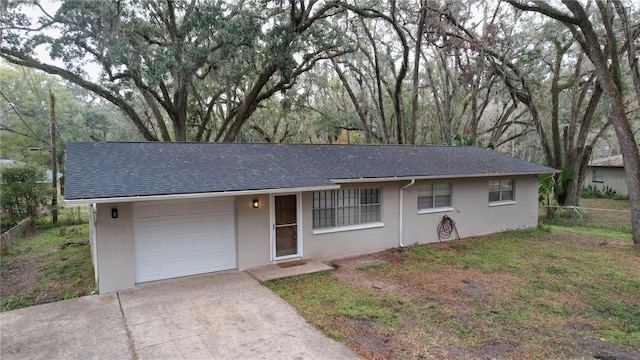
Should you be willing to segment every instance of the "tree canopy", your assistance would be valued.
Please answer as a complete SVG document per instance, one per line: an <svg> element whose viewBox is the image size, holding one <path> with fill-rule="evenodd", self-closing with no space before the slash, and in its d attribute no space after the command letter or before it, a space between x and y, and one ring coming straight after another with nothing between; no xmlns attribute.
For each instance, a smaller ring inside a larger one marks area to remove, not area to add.
<svg viewBox="0 0 640 360"><path fill-rule="evenodd" d="M108 1L62 0L56 10L48 14L38 3L5 0L2 4L0 57L9 62L55 75L103 100L85 104L84 124L93 126L86 136L95 140L124 137L161 141L355 142L478 145L565 170L565 192L556 194L560 203L577 204L590 158L624 153L632 203L640 204L638 181L638 142L640 138L640 77L637 58L640 47L640 8L630 0L559 1L511 0L447 1L443 0L371 1L291 0L268 1L254 0L130 0ZM136 134L111 129L126 129L120 120L105 133L105 119L114 117L113 108L106 109L105 102L118 109ZM640 242L640 208L634 208L634 239Z"/></svg>

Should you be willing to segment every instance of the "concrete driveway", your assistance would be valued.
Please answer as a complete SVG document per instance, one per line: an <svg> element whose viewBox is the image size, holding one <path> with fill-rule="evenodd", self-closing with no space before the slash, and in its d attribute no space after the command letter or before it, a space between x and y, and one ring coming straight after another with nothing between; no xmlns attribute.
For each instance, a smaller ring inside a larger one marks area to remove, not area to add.
<svg viewBox="0 0 640 360"><path fill-rule="evenodd" d="M351 359L360 358L347 347L327 337L308 323L289 305L246 273L233 271L146 284L135 289L111 295L92 296L12 311L0 313L1 359L267 359Z"/></svg>

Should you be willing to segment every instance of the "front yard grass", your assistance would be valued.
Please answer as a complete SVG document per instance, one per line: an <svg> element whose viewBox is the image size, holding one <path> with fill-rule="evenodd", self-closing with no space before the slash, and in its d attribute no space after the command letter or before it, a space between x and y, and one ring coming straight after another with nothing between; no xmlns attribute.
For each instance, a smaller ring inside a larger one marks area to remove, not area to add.
<svg viewBox="0 0 640 360"><path fill-rule="evenodd" d="M1 279L1 311L5 311L40 304L72 298L91 294L95 288L93 270L90 253L88 224L80 225L51 227L47 229L38 229L33 233L8 245L3 251L0 263Z"/></svg>
<svg viewBox="0 0 640 360"><path fill-rule="evenodd" d="M291 304L312 323L369 359L455 358L464 359L491 358L640 358L640 249L633 246L629 236L608 236L604 233L553 226L551 233L538 230L523 230L426 245L418 245L372 254L375 259L383 260L385 264L356 269L357 276L339 277L340 270L272 281L265 284ZM358 277L374 281L385 286L366 286L372 281L358 281Z"/></svg>

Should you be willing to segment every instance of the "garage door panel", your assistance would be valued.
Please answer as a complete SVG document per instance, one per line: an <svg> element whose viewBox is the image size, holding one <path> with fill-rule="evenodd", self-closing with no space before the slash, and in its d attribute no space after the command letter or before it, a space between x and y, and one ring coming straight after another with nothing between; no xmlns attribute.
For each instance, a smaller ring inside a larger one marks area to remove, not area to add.
<svg viewBox="0 0 640 360"><path fill-rule="evenodd" d="M173 237L183 237L185 234L185 224L182 222L170 222L172 223L168 223L163 226L163 234L160 236Z"/></svg>
<svg viewBox="0 0 640 360"><path fill-rule="evenodd" d="M140 242L135 244L135 249L134 247L136 258L141 261L149 261L149 259L156 259L161 256L162 252L162 247L157 245L155 242Z"/></svg>
<svg viewBox="0 0 640 360"><path fill-rule="evenodd" d="M187 234L191 235L195 235L206 234L211 232L211 228L209 222L205 219L200 219L202 220L195 221L191 221L189 222L186 230Z"/></svg>
<svg viewBox="0 0 640 360"><path fill-rule="evenodd" d="M134 204L134 228L136 273L135 278L137 283L236 268L235 233L233 199L204 200L185 202L170 201L151 205L147 204Z"/></svg>
<svg viewBox="0 0 640 360"><path fill-rule="evenodd" d="M165 240L162 244L163 249L162 250L164 259L168 259L177 258L186 256L187 253L185 244L185 240L177 238L178 239L173 239Z"/></svg>
<svg viewBox="0 0 640 360"><path fill-rule="evenodd" d="M214 259L214 263L217 264L217 265L214 271L216 271L227 270L235 267L235 257L233 258L229 257L225 255L219 255L212 258Z"/></svg>
<svg viewBox="0 0 640 360"><path fill-rule="evenodd" d="M166 204L163 208L163 216L180 216L185 214L184 204L180 203L174 203L170 204Z"/></svg>
<svg viewBox="0 0 640 360"><path fill-rule="evenodd" d="M170 278L175 277L184 276L188 268L188 262L185 258L180 258L175 260L167 261L164 265L164 273L166 278Z"/></svg>
<svg viewBox="0 0 640 360"><path fill-rule="evenodd" d="M144 224L139 224L136 230L136 234L139 240L146 240L158 238L163 232L162 222L148 221Z"/></svg>
<svg viewBox="0 0 640 360"><path fill-rule="evenodd" d="M207 208L208 210L207 203L204 201L193 201L195 202L191 202L188 204L187 213L189 215L200 215L207 214Z"/></svg>
<svg viewBox="0 0 640 360"><path fill-rule="evenodd" d="M215 200L210 202L209 205L210 213L227 213L229 212L230 204L230 199L225 199L223 200Z"/></svg>
<svg viewBox="0 0 640 360"><path fill-rule="evenodd" d="M140 276L144 278L148 281L158 280L162 278L164 273L163 270L164 267L162 263L156 262L146 262L141 269L140 273L136 273L136 277Z"/></svg>
<svg viewBox="0 0 640 360"><path fill-rule="evenodd" d="M208 256L194 256L189 264L191 266L191 270L195 272L205 272L210 271L210 264L212 259Z"/></svg>
<svg viewBox="0 0 640 360"><path fill-rule="evenodd" d="M229 224L229 217L224 216L226 217L215 217L211 219L209 223L212 228L220 230L228 230Z"/></svg>
<svg viewBox="0 0 640 360"><path fill-rule="evenodd" d="M162 216L162 207L159 205L141 205L137 207L137 216L140 218L157 218Z"/></svg>
<svg viewBox="0 0 640 360"><path fill-rule="evenodd" d="M204 241L190 241L189 245L187 249L187 256L193 259L200 257L206 257L213 252L212 246Z"/></svg>

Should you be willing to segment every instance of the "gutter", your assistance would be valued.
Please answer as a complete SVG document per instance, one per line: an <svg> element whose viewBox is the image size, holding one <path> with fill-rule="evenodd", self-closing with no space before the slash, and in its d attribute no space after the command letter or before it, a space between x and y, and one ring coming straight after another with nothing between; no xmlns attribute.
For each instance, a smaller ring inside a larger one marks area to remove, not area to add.
<svg viewBox="0 0 640 360"><path fill-rule="evenodd" d="M135 196L100 198L72 199L68 200L64 200L64 204L88 204L111 203L117 203L136 202L162 200L189 199L221 197L250 195L273 194L299 192L316 191L340 189L340 185L327 185L325 186L302 187L290 188L284 188L253 190L228 191L205 193L176 194L158 195Z"/></svg>
<svg viewBox="0 0 640 360"><path fill-rule="evenodd" d="M400 188L400 200L399 204L400 208L399 215L399 245L400 247L404 247L403 240L403 190L415 184L416 179L411 179L411 182Z"/></svg>
<svg viewBox="0 0 640 360"><path fill-rule="evenodd" d="M495 177L518 176L539 175L549 173L559 173L560 170L550 169L550 171L544 172L521 172L499 173L484 173L476 174L454 175L435 175L413 176L384 177L374 178L333 178L329 180L337 184L360 183L385 182L419 180L448 179L471 178L488 178Z"/></svg>

